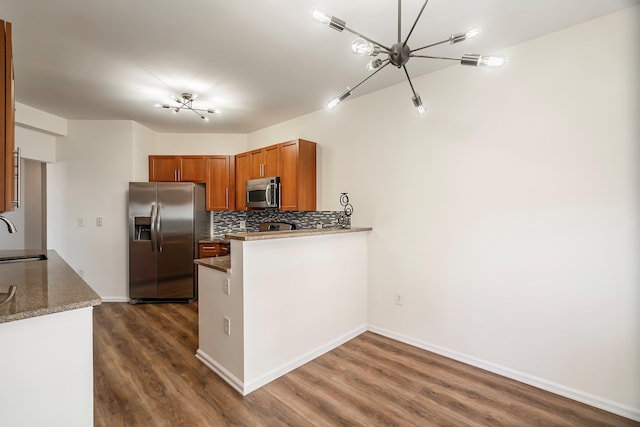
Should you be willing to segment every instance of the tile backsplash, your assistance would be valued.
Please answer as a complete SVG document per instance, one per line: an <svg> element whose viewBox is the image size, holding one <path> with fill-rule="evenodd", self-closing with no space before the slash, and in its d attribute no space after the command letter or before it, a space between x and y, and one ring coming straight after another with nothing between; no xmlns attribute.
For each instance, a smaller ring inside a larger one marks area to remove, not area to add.
<svg viewBox="0 0 640 427"><path fill-rule="evenodd" d="M339 226L338 219L342 211L286 211L264 210L257 210L253 211L215 211L209 212L211 220L211 237L216 238L220 238L229 233L246 232L257 232L260 223L270 221L274 221L289 222L295 224L298 229L304 229L317 228L320 224L324 228L331 228ZM245 221L246 225L246 229L240 228L240 221Z"/></svg>

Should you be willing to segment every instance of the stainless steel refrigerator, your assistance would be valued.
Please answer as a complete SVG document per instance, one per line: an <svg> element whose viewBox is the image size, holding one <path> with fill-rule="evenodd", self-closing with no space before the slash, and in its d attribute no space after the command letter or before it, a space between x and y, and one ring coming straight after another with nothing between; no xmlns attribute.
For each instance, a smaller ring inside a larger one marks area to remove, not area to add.
<svg viewBox="0 0 640 427"><path fill-rule="evenodd" d="M209 224L208 215L205 209L205 190L203 184L181 183L130 182L129 187L129 296L131 303L166 301L180 301L191 302L197 298L196 268L193 262L198 256L198 241L208 235Z"/></svg>

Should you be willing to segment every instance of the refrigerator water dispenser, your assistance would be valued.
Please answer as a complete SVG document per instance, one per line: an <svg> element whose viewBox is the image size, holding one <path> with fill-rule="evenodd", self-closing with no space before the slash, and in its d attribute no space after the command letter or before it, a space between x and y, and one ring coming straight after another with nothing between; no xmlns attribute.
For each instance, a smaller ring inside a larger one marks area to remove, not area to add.
<svg viewBox="0 0 640 427"><path fill-rule="evenodd" d="M151 221L150 217L134 217L134 241L151 241Z"/></svg>

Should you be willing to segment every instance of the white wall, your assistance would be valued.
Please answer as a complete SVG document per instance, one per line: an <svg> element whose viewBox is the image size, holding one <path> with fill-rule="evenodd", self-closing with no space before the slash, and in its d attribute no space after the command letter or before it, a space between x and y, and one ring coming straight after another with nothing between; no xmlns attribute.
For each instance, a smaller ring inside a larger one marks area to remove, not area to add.
<svg viewBox="0 0 640 427"><path fill-rule="evenodd" d="M173 154L194 155L210 154L225 155L232 155L243 152L247 150L247 136L243 134L189 134L163 133L157 135L157 150L155 154L164 154L169 155Z"/></svg>
<svg viewBox="0 0 640 427"><path fill-rule="evenodd" d="M426 120L417 119L406 83L342 103L331 113L320 111L248 135L248 147L300 137L319 142L319 209L338 209L339 192L348 191L355 210L353 224L374 227L369 239L369 323L378 331L599 406L640 419L640 252L638 90L639 61L639 6L515 46L506 52L511 60L508 67L499 71L456 66L413 80L431 114ZM394 305L395 292L403 294L404 306Z"/></svg>
<svg viewBox="0 0 640 427"><path fill-rule="evenodd" d="M25 128L23 124L19 124L15 129L15 146L20 148L21 158L44 162L50 162L55 161L55 137L32 128ZM22 160L23 172L21 178L21 196L22 206L18 208L14 207L13 211L2 214L16 225L18 233L9 234L0 229L0 249L37 249L27 243L31 240L26 237L27 228L25 226L28 222L26 219L26 213L24 201L26 201L24 160ZM5 228L4 222L0 227Z"/></svg>
<svg viewBox="0 0 640 427"><path fill-rule="evenodd" d="M127 233L126 196L129 182L132 178L133 164L132 121L68 121L68 136L57 138L57 162L48 166L48 243L50 248L55 249L74 269L83 271L85 280L104 299L121 299L127 296ZM103 227L97 227L95 219L100 215L103 219ZM83 227L78 226L78 217L85 219Z"/></svg>
<svg viewBox="0 0 640 427"><path fill-rule="evenodd" d="M157 150L157 134L151 130L133 121L132 135L133 149L132 157L133 161L133 172L131 181L141 182L142 181L148 181L149 173L149 167L148 156L154 154Z"/></svg>

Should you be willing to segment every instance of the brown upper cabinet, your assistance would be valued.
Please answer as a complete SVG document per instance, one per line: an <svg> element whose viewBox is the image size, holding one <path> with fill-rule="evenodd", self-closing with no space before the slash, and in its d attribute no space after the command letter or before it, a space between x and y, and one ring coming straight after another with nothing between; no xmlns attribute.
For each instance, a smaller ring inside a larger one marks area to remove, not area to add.
<svg viewBox="0 0 640 427"><path fill-rule="evenodd" d="M249 152L250 175L250 179L266 177L278 176L280 168L280 144L274 145L259 149Z"/></svg>
<svg viewBox="0 0 640 427"><path fill-rule="evenodd" d="M235 210L236 206L235 201L235 161L234 156L208 156L206 159L207 163L206 198L206 210L215 211Z"/></svg>
<svg viewBox="0 0 640 427"><path fill-rule="evenodd" d="M281 188L281 210L289 210L312 211L316 211L316 143L302 139L298 139L280 144L281 150L280 184Z"/></svg>
<svg viewBox="0 0 640 427"><path fill-rule="evenodd" d="M235 201L235 210L246 210L246 181L250 176L249 170L250 166L249 160L250 154L249 152L235 155L235 190L236 194Z"/></svg>
<svg viewBox="0 0 640 427"><path fill-rule="evenodd" d="M316 143L302 139L298 139L241 154L236 155L236 210L246 210L246 180L252 178L279 176L281 189L281 210L293 210L316 211Z"/></svg>
<svg viewBox="0 0 640 427"><path fill-rule="evenodd" d="M207 179L207 160L205 156L188 156L166 155L149 156L149 182L188 182L205 183Z"/></svg>
<svg viewBox="0 0 640 427"><path fill-rule="evenodd" d="M15 143L14 137L15 133L15 109L14 86L14 75L12 53L12 28L11 23L0 20L1 29L0 34L0 86L0 198L0 212L10 211L13 207L12 202L14 198L14 156L13 154Z"/></svg>

